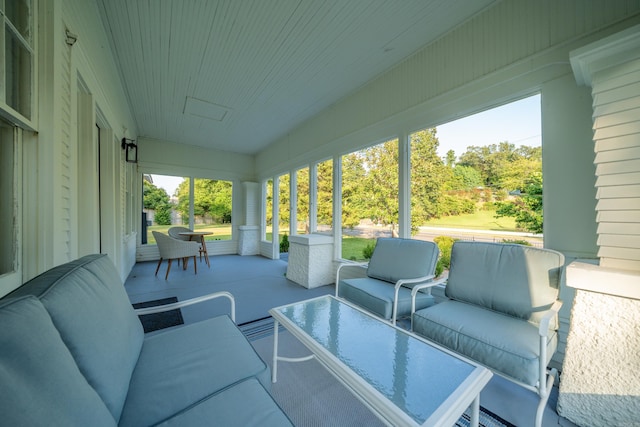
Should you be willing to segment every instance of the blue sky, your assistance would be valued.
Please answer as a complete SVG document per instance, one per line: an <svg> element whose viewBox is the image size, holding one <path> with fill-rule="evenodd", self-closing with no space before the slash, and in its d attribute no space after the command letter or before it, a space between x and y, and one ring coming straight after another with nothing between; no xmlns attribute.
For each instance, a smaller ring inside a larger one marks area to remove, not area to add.
<svg viewBox="0 0 640 427"><path fill-rule="evenodd" d="M531 97L448 123L437 127L437 134L440 144L438 152L441 157L445 156L448 150L453 149L457 157L464 153L468 146L484 146L507 141L518 147L522 145L541 146L541 125L540 96L536 95Z"/></svg>

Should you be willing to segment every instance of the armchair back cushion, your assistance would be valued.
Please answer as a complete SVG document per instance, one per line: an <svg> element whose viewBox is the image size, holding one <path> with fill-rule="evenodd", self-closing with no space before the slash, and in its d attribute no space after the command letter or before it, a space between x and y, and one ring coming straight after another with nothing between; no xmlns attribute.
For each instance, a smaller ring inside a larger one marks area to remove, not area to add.
<svg viewBox="0 0 640 427"><path fill-rule="evenodd" d="M116 426L116 422L104 403L79 370L69 350L61 338L49 315L40 301L32 295L0 302L0 383L6 386L0 387L0 424L15 426L21 425L38 426Z"/></svg>
<svg viewBox="0 0 640 427"><path fill-rule="evenodd" d="M448 298L477 305L538 324L543 311L548 310L558 297L564 257L561 253L547 249L541 249L515 244L503 244L457 241L452 247L450 271L445 292Z"/></svg>
<svg viewBox="0 0 640 427"><path fill-rule="evenodd" d="M439 253L436 243L410 239L392 238L378 238L376 245L367 269L367 276L388 282L394 283L401 279L416 278L433 274Z"/></svg>
<svg viewBox="0 0 640 427"><path fill-rule="evenodd" d="M30 294L39 298L51 317L55 326L71 353L82 373L104 401L115 420L119 420L127 393L131 376L139 357L144 337L142 325L134 311L115 267L106 255L97 254L87 256L51 269L23 285L11 294L11 297Z"/></svg>

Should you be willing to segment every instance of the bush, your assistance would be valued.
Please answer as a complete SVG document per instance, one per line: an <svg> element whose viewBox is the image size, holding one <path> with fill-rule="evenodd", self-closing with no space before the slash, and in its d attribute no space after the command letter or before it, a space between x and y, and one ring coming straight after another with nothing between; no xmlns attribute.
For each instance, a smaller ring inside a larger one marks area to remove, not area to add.
<svg viewBox="0 0 640 427"><path fill-rule="evenodd" d="M155 215L154 220L157 225L171 225L171 206L167 204L166 205L162 205L157 208Z"/></svg>
<svg viewBox="0 0 640 427"><path fill-rule="evenodd" d="M285 233L282 237L280 243L280 253L288 253L289 249L289 244L288 235Z"/></svg>
<svg viewBox="0 0 640 427"><path fill-rule="evenodd" d="M434 238L434 242L437 244L440 251L440 256L436 265L435 273L436 277L442 274L442 272L450 267L451 252L452 248L454 242L458 240L448 236L438 236Z"/></svg>
<svg viewBox="0 0 640 427"><path fill-rule="evenodd" d="M503 238L502 243L507 243L524 245L525 246L532 246L532 245L529 241L525 240L513 239L504 239Z"/></svg>
<svg viewBox="0 0 640 427"><path fill-rule="evenodd" d="M375 248L375 241L374 243L370 243L365 246L363 250L363 255L364 259L369 260L371 259L373 252Z"/></svg>

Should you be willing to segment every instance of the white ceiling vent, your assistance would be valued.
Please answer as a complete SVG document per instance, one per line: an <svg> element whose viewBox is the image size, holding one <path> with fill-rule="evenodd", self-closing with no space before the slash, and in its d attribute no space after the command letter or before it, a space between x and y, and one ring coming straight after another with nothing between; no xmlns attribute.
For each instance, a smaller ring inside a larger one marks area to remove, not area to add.
<svg viewBox="0 0 640 427"><path fill-rule="evenodd" d="M229 108L191 97L186 97L186 100L184 109L184 113L198 117L220 122L223 121L230 111Z"/></svg>

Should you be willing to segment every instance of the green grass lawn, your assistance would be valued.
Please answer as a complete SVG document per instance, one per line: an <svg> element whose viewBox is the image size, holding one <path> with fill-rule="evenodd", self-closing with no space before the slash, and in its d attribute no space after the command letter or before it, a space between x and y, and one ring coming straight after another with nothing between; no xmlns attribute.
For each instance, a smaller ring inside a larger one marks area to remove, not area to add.
<svg viewBox="0 0 640 427"><path fill-rule="evenodd" d="M363 251L365 247L369 244L375 244L376 238L363 238L359 237L343 236L342 241L342 257L349 260L364 261Z"/></svg>
<svg viewBox="0 0 640 427"><path fill-rule="evenodd" d="M495 211L481 210L473 214L466 214L455 216L449 216L431 220L424 224L425 226L438 227L460 228L482 230L505 231L521 231L516 228L515 219L506 217L499 218L495 218Z"/></svg>
<svg viewBox="0 0 640 427"><path fill-rule="evenodd" d="M199 224L194 227L194 231L210 231L214 233L211 235L205 236L205 241L226 240L231 240L231 224L210 225L204 224ZM178 225L153 225L147 227L147 244L156 244L152 231L158 231L167 234L169 228Z"/></svg>
<svg viewBox="0 0 640 427"><path fill-rule="evenodd" d="M490 211L482 210L472 214L467 214L455 216L444 217L432 220L425 224L425 226L449 228L460 228L480 230L507 231L517 231L514 218L495 218L495 211ZM342 255L344 259L362 261L364 261L363 250L368 244L375 243L375 238L366 238L347 236L343 236L342 243ZM231 239L231 224L213 225L206 225L203 224L194 226L196 231L211 231L215 234L206 237L206 241L223 240L227 240ZM156 244L150 231L154 230L166 233L171 226L164 226L154 225L148 227L148 244ZM267 239L271 241L270 227L267 233ZM302 229L299 233L305 233Z"/></svg>

